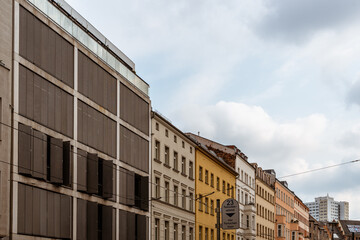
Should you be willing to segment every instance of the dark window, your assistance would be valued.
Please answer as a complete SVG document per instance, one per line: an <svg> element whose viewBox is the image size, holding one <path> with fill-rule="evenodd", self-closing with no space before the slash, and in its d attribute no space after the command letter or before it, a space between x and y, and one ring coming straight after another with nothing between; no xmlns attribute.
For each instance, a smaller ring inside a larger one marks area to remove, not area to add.
<svg viewBox="0 0 360 240"><path fill-rule="evenodd" d="M148 211L148 200L149 202L148 196L148 192L149 188L148 185L148 177L146 176L141 176L137 174L135 174L135 206L145 211Z"/></svg>

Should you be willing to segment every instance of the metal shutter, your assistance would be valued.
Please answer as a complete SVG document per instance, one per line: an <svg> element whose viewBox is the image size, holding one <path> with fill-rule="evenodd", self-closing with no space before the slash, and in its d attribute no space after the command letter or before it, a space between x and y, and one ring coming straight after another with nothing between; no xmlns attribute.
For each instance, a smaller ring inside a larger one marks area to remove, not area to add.
<svg viewBox="0 0 360 240"><path fill-rule="evenodd" d="M136 225L135 213L129 212L127 212L127 240L135 240L136 232L136 228L135 223Z"/></svg>
<svg viewBox="0 0 360 240"><path fill-rule="evenodd" d="M77 215L76 220L77 218L76 229L77 229L76 234L77 234L76 239L79 240L86 240L87 238L87 201L82 199L77 199Z"/></svg>
<svg viewBox="0 0 360 240"><path fill-rule="evenodd" d="M114 165L113 165L112 161L107 160L103 160L103 171L102 175L103 179L103 192L102 196L105 198L109 198L113 197L113 187L114 183L113 170Z"/></svg>
<svg viewBox="0 0 360 240"><path fill-rule="evenodd" d="M72 199L70 196L62 195L60 197L60 207L61 211L60 218L60 238L71 238L72 215L71 207Z"/></svg>
<svg viewBox="0 0 360 240"><path fill-rule="evenodd" d="M72 163L72 156L71 145L69 141L65 142L63 142L63 184L67 186L71 186L72 182L72 173L71 169Z"/></svg>
<svg viewBox="0 0 360 240"><path fill-rule="evenodd" d="M77 154L77 180L75 180L77 184L77 190L80 191L87 191L87 152L80 149L78 149Z"/></svg>
<svg viewBox="0 0 360 240"><path fill-rule="evenodd" d="M44 134L38 131L34 130L33 133L33 162L33 168L32 166L33 172L33 177L46 180L47 166L47 136Z"/></svg>
<svg viewBox="0 0 360 240"><path fill-rule="evenodd" d="M137 236L136 240L146 240L147 231L146 222L146 216L142 215L140 215L136 214L136 236Z"/></svg>
<svg viewBox="0 0 360 240"><path fill-rule="evenodd" d="M135 205L135 173L131 171L127 171L126 180L126 205L131 206Z"/></svg>
<svg viewBox="0 0 360 240"><path fill-rule="evenodd" d="M91 194L98 194L98 158L97 154L87 153L87 192Z"/></svg>
<svg viewBox="0 0 360 240"><path fill-rule="evenodd" d="M114 239L113 232L113 208L110 206L103 206L103 205L101 206L102 210L102 239L105 240L110 240Z"/></svg>
<svg viewBox="0 0 360 240"><path fill-rule="evenodd" d="M32 131L31 127L22 124L18 124L18 166L19 166L18 170L20 174L22 174L31 175L32 155L32 139L31 134L32 136Z"/></svg>
<svg viewBox="0 0 360 240"><path fill-rule="evenodd" d="M63 184L63 143L61 139L50 137L50 142L49 140L50 146L50 178L50 182L57 184Z"/></svg>
<svg viewBox="0 0 360 240"><path fill-rule="evenodd" d="M87 204L87 240L97 240L98 238L98 207L97 203L88 201Z"/></svg>

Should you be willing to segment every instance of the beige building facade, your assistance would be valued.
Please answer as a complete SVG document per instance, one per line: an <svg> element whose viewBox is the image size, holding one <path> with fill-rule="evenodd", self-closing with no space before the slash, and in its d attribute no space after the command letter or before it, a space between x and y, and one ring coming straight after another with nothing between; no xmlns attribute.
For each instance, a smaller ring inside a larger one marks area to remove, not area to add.
<svg viewBox="0 0 360 240"><path fill-rule="evenodd" d="M195 146L194 142L185 135L168 120L160 114L156 112L152 112L152 119L151 123L152 127L152 189L152 240L195 240Z"/></svg>
<svg viewBox="0 0 360 240"><path fill-rule="evenodd" d="M302 201L299 197L295 195L294 202L294 219L297 220L298 220L299 226L299 240L309 239L309 209Z"/></svg>
<svg viewBox="0 0 360 240"><path fill-rule="evenodd" d="M271 175L263 170L262 168L257 166L257 164L253 164L256 169L256 208L257 212L256 221L256 228L257 232L256 237L257 240L273 240L275 236L275 188L274 184L271 180Z"/></svg>

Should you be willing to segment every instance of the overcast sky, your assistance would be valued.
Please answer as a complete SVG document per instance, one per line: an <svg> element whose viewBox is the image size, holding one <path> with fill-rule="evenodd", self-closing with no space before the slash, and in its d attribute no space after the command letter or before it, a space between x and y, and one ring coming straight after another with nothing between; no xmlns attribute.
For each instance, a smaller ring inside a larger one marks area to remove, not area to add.
<svg viewBox="0 0 360 240"><path fill-rule="evenodd" d="M265 169L274 168L278 177L360 158L360 0L339 1L335 0L275 0L271 1L263 0L175 0L134 0L130 1L116 0L66 0L72 6L120 49L135 62L137 72L150 86L150 92L153 108L159 111L185 132L189 131L224 144L234 144L248 156L250 162L256 162ZM360 219L360 162L319 172L286 178L290 187L304 202L313 201L315 197L328 194L337 200L350 202L350 219Z"/></svg>

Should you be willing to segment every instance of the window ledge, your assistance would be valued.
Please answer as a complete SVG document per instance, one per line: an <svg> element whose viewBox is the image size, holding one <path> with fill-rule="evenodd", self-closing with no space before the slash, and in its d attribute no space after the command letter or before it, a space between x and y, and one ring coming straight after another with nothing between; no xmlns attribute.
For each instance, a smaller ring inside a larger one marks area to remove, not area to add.
<svg viewBox="0 0 360 240"><path fill-rule="evenodd" d="M187 177L187 175L183 173L181 173L182 176Z"/></svg>
<svg viewBox="0 0 360 240"><path fill-rule="evenodd" d="M177 173L179 173L179 170L178 170L174 168L173 167L173 171Z"/></svg>
<svg viewBox="0 0 360 240"><path fill-rule="evenodd" d="M165 163L163 165L168 168L169 168L170 170L171 166Z"/></svg>
<svg viewBox="0 0 360 240"><path fill-rule="evenodd" d="M156 162L160 164L163 163L161 161L155 158L154 157L154 162Z"/></svg>

